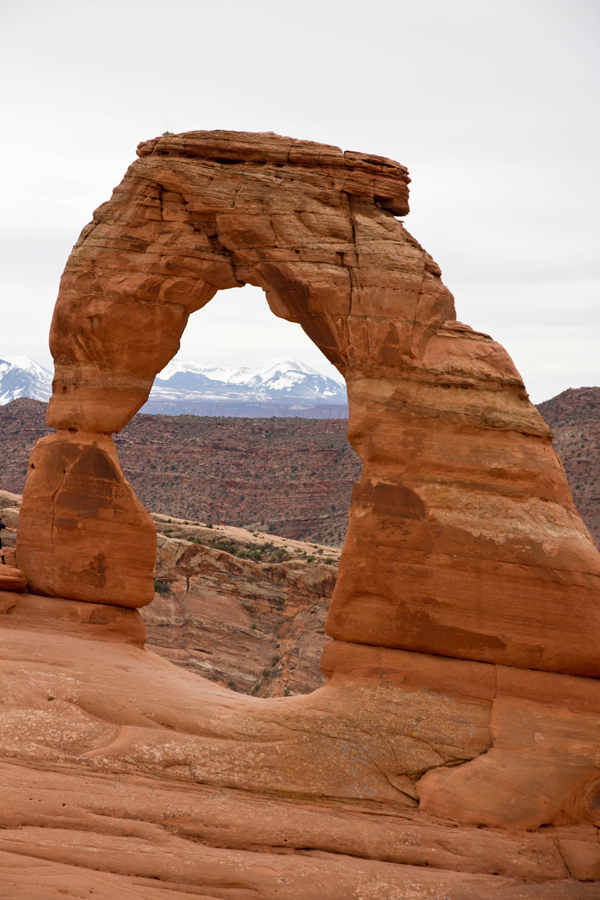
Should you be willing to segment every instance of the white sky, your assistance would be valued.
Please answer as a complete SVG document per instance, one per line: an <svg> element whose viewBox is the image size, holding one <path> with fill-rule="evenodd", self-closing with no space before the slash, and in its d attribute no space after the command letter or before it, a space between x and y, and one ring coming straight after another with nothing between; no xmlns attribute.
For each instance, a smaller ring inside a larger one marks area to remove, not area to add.
<svg viewBox="0 0 600 900"><path fill-rule="evenodd" d="M0 356L23 354L50 366L47 333L60 275L77 235L135 158L136 143L163 132L200 129L267 130L391 157L408 166L413 180L408 228L441 265L444 281L455 295L459 319L501 341L511 353L536 403L566 388L600 384L599 143L598 91L600 4L595 0L225 0L2 0L0 74L2 85L0 143L3 183L0 219ZM202 362L251 365L267 357L295 356L314 364L323 359L297 327L272 317L259 290L222 291L188 326L180 356Z"/></svg>

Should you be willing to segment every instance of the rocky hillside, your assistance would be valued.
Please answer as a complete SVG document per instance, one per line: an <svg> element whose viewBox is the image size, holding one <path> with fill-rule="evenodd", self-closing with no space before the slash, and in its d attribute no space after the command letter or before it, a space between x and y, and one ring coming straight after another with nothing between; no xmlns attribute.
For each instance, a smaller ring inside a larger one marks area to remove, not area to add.
<svg viewBox="0 0 600 900"><path fill-rule="evenodd" d="M181 416L139 415L115 438L124 472L147 509L194 520L251 527L287 537L330 545L342 545L345 536L351 488L360 475L360 461L346 440L347 420L205 418L188 415ZM45 425L45 404L22 398L0 408L0 488L18 493L23 491L29 451L37 439L50 431Z"/></svg>
<svg viewBox="0 0 600 900"><path fill-rule="evenodd" d="M569 389L537 407L554 432L554 447L562 461L576 505L596 543L600 548L600 386L576 389Z"/></svg>
<svg viewBox="0 0 600 900"><path fill-rule="evenodd" d="M124 470L144 506L164 515L258 529L290 538L340 546L345 535L351 488L360 475L360 461L346 440L347 420L255 419L139 415L115 438ZM554 445L563 463L576 505L596 542L600 547L600 387L570 389L537 407L555 433ZM21 398L0 408L0 488L18 493L23 491L29 450L40 436L51 431L45 427L45 403Z"/></svg>

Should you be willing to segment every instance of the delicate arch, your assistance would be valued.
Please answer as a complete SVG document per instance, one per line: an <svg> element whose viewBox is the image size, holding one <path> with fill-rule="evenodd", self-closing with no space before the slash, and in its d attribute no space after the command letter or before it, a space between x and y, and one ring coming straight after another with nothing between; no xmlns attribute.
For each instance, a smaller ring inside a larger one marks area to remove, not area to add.
<svg viewBox="0 0 600 900"><path fill-rule="evenodd" d="M47 423L59 430L34 449L22 510L18 557L33 591L134 607L151 601L154 527L122 475L110 434L121 429L145 402L155 376L175 354L189 315L207 303L219 289L251 284L262 286L274 314L298 323L347 379L350 413L349 438L363 460L363 474L353 493L349 529L327 631L339 641L394 647L512 665L598 675L600 670L594 636L600 623L598 554L573 506L562 469L550 447L550 433L529 400L511 359L495 341L455 321L453 298L442 283L438 267L395 217L408 213L407 169L391 160L269 134L196 132L159 138L139 145L137 160L82 233L63 274L51 330L55 377Z"/></svg>

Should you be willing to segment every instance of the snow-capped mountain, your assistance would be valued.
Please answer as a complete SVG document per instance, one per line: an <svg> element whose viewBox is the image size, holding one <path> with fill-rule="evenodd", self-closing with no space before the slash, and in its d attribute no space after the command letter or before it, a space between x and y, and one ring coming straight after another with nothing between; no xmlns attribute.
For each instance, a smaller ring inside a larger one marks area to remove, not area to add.
<svg viewBox="0 0 600 900"><path fill-rule="evenodd" d="M184 362L172 362L156 377L151 396L158 397L164 390L207 391L230 394L232 390L241 393L253 392L274 394L279 398L283 396L320 400L346 402L345 384L339 375L339 381L324 375L308 365L296 360L281 360L254 367L227 368Z"/></svg>
<svg viewBox="0 0 600 900"><path fill-rule="evenodd" d="M323 418L348 416L346 389L342 377L334 373L333 377L326 376L303 362L285 359L253 367L229 367L200 364L174 360L156 378L148 401L141 411L147 413L163 413L171 415L186 413L199 415L260 417L275 416L294 416ZM47 401L51 394L52 373L26 357L8 357L0 360L0 406L21 397Z"/></svg>
<svg viewBox="0 0 600 900"><path fill-rule="evenodd" d="M343 417L347 415L347 399L345 385L341 376L328 377L306 364L296 360L280 360L255 367L229 367L205 365L182 361L173 361L157 376L148 402L143 408L143 412L159 412L171 414L190 413L201 415L244 416L264 416Z"/></svg>
<svg viewBox="0 0 600 900"><path fill-rule="evenodd" d="M8 356L0 360L0 405L4 405L18 398L25 397L48 402L52 391L52 373L30 359L22 356Z"/></svg>

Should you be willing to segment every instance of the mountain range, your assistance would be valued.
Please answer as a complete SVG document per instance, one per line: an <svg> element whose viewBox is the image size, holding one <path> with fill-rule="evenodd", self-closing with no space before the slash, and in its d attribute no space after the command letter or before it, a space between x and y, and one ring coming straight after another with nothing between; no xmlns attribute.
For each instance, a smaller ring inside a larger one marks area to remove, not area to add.
<svg viewBox="0 0 600 900"><path fill-rule="evenodd" d="M172 361L156 378L148 401L140 411L147 413L173 415L185 414L260 418L277 416L311 418L345 418L348 414L346 390L341 376L331 377L324 375L305 363L295 360L284 359L254 367L230 367L203 365L191 362ZM0 405L25 397L45 401L50 398L52 377L50 372L26 357L9 357L0 360Z"/></svg>
<svg viewBox="0 0 600 900"><path fill-rule="evenodd" d="M25 397L46 402L50 399L52 391L52 374L46 369L27 357L21 356L9 356L0 360L0 405L5 405L13 400Z"/></svg>

